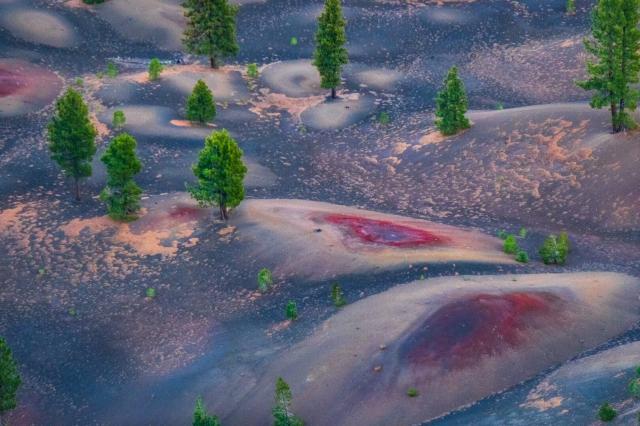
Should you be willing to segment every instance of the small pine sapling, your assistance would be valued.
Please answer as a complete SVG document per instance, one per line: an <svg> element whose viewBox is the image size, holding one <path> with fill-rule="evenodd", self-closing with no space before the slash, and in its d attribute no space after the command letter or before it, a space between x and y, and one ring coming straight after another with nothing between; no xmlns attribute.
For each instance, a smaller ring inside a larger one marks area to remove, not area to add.
<svg viewBox="0 0 640 426"><path fill-rule="evenodd" d="M339 308L345 305L346 305L346 299L345 299L341 288L338 283L334 283L332 286L331 297L333 302L335 306Z"/></svg>
<svg viewBox="0 0 640 426"><path fill-rule="evenodd" d="M406 395L412 398L416 398L415 397L419 396L419 391L415 388L412 387L408 389L406 393L408 394Z"/></svg>
<svg viewBox="0 0 640 426"><path fill-rule="evenodd" d="M192 426L220 426L221 424L217 416L209 414L204 406L203 402L201 397L197 397L196 404L193 415L193 419Z"/></svg>
<svg viewBox="0 0 640 426"><path fill-rule="evenodd" d="M609 422L613 420L617 415L617 413L615 409L608 403L604 403L600 408L598 412L598 417L601 421L605 422Z"/></svg>
<svg viewBox="0 0 640 426"><path fill-rule="evenodd" d="M576 7L575 0L567 0L566 3L566 14L569 15L574 15L576 12Z"/></svg>
<svg viewBox="0 0 640 426"><path fill-rule="evenodd" d="M17 404L16 395L18 389L22 383L18 369L12 354L11 350L4 339L0 337L0 422L3 414L15 408Z"/></svg>
<svg viewBox="0 0 640 426"><path fill-rule="evenodd" d="M212 92L211 91L203 80L198 80L193 89L192 93L187 100L186 113L189 120L201 123L205 123L210 120L214 120L216 113L216 109Z"/></svg>
<svg viewBox="0 0 640 426"><path fill-rule="evenodd" d="M286 318L293 321L297 319L298 317L298 313L297 306L295 302L296 301L289 300L286 306L285 312L286 314Z"/></svg>
<svg viewBox="0 0 640 426"><path fill-rule="evenodd" d="M251 63L247 65L247 70L246 70L248 77L252 78L253 79L257 78L259 75L259 73L258 68L256 63Z"/></svg>
<svg viewBox="0 0 640 426"><path fill-rule="evenodd" d="M523 250L519 250L516 254L515 260L520 263L528 263L529 261L529 257L527 252Z"/></svg>
<svg viewBox="0 0 640 426"><path fill-rule="evenodd" d="M507 254L511 254L515 255L518 251L519 249L517 241L515 236L511 234L510 234L505 238L503 246L503 251Z"/></svg>
<svg viewBox="0 0 640 426"><path fill-rule="evenodd" d="M119 72L118 68L116 64L112 62L109 62L107 65L107 69L106 73L108 77L113 78L117 77L117 76Z"/></svg>
<svg viewBox="0 0 640 426"><path fill-rule="evenodd" d="M117 110L113 112L112 125L115 129L119 129L123 128L126 122L126 118L124 112L121 110Z"/></svg>
<svg viewBox="0 0 640 426"><path fill-rule="evenodd" d="M273 279L271 271L267 268L262 268L259 272L257 277L258 283L258 289L263 293L269 290L273 283Z"/></svg>
<svg viewBox="0 0 640 426"><path fill-rule="evenodd" d="M153 81L158 79L160 75L164 68L162 64L159 60L158 58L153 58L150 62L149 64L148 73L149 80Z"/></svg>

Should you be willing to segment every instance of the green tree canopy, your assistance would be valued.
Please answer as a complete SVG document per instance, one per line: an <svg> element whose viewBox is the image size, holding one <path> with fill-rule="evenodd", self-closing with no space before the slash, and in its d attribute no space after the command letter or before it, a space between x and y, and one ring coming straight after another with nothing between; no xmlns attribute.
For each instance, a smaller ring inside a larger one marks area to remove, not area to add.
<svg viewBox="0 0 640 426"><path fill-rule="evenodd" d="M598 0L592 14L592 36L584 41L587 52L591 54L593 58L587 62L587 72L590 77L586 80L577 82L579 87L594 92L591 101L591 107L600 109L606 106L610 109L612 120L613 133L636 127L636 123L626 110L635 110L640 93L634 86L639 82L640 64L640 31L637 27L640 23L640 0Z"/></svg>
<svg viewBox="0 0 640 426"><path fill-rule="evenodd" d="M141 171L142 165L136 154L136 140L130 135L125 132L115 137L111 142L101 159L107 169L107 185L100 196L107 206L108 213L114 220L134 220L140 207L141 190L132 178Z"/></svg>
<svg viewBox="0 0 640 426"><path fill-rule="evenodd" d="M205 141L205 148L200 151L198 161L193 167L193 172L198 180L197 184L188 188L192 196L202 206L218 205L221 219L228 220L228 208L236 207L244 198L244 189L243 182L247 169L242 160L242 151L226 129L212 133Z"/></svg>
<svg viewBox="0 0 640 426"><path fill-rule="evenodd" d="M443 135L452 135L470 127L470 123L465 114L467 111L468 103L464 85L458 74L457 66L453 66L449 71L444 81L442 90L438 94L436 100L436 125Z"/></svg>
<svg viewBox="0 0 640 426"><path fill-rule="evenodd" d="M217 416L208 414L203 404L202 398L198 397L196 401L196 405L194 410L192 426L220 426L221 424Z"/></svg>
<svg viewBox="0 0 640 426"><path fill-rule="evenodd" d="M51 158L56 161L66 175L72 177L74 181L76 201L80 199L79 181L92 175L91 161L96 151L95 141L96 131L89 118L88 109L80 94L70 87L57 101L54 115L48 126L48 136Z"/></svg>
<svg viewBox="0 0 640 426"><path fill-rule="evenodd" d="M274 419L274 426L304 426L304 422L299 418L292 414L290 409L292 398L292 393L288 384L280 377L276 380L275 393L275 405L272 411Z"/></svg>
<svg viewBox="0 0 640 426"><path fill-rule="evenodd" d="M17 404L16 395L18 389L21 384L20 375L13 357L11 350L4 339L0 337L0 417L5 413L15 408Z"/></svg>
<svg viewBox="0 0 640 426"><path fill-rule="evenodd" d="M239 8L235 5L230 5L228 0L186 0L181 4L185 10L184 14L187 19L187 24L184 34L183 42L188 53L209 56L211 68L217 68L219 59L237 54L239 49L236 38L236 15Z"/></svg>
<svg viewBox="0 0 640 426"><path fill-rule="evenodd" d="M313 64L317 67L321 77L321 87L331 90L332 99L336 97L336 87L341 83L341 72L342 66L348 63L348 52L344 46L346 42L346 22L343 16L340 0L326 0L324 10L318 20L318 26L315 39L316 43L316 47Z"/></svg>
<svg viewBox="0 0 640 426"><path fill-rule="evenodd" d="M216 109L212 92L211 91L203 80L198 80L193 89L192 94L188 97L186 110L188 120L204 123L215 118L216 113Z"/></svg>
<svg viewBox="0 0 640 426"><path fill-rule="evenodd" d="M159 77L164 68L162 64L159 60L158 58L152 58L149 64L148 71L149 80L157 80Z"/></svg>

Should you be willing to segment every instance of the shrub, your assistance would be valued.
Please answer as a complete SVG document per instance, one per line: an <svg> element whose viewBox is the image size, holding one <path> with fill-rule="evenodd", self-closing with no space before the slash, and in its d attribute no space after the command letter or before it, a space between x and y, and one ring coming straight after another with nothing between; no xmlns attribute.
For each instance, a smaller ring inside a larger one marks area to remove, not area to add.
<svg viewBox="0 0 640 426"><path fill-rule="evenodd" d="M412 397L412 398L415 397L419 396L419 391L415 388L412 387L407 390L407 396Z"/></svg>
<svg viewBox="0 0 640 426"><path fill-rule="evenodd" d="M527 229L523 227L521 227L518 234L520 238L526 238L526 237L528 233Z"/></svg>
<svg viewBox="0 0 640 426"><path fill-rule="evenodd" d="M298 40L297 37L291 37L290 41L290 45L295 46L298 44Z"/></svg>
<svg viewBox="0 0 640 426"><path fill-rule="evenodd" d="M598 412L598 417L601 421L605 422L609 422L613 420L617 415L617 413L615 409L608 403L604 403L600 408Z"/></svg>
<svg viewBox="0 0 640 426"><path fill-rule="evenodd" d="M572 15L576 13L576 9L575 0L567 0L566 3L566 12L568 15Z"/></svg>
<svg viewBox="0 0 640 426"><path fill-rule="evenodd" d="M82 78L79 77L75 79L75 85L79 87L82 87L84 84L84 82Z"/></svg>
<svg viewBox="0 0 640 426"><path fill-rule="evenodd" d="M499 101L496 105L496 109L498 110L502 110L504 109L504 105L500 102Z"/></svg>
<svg viewBox="0 0 640 426"><path fill-rule="evenodd" d="M553 264L564 265L570 249L570 243L567 234L563 232L559 237L552 235L546 238L542 246L539 250L539 253L542 259L545 264Z"/></svg>
<svg viewBox="0 0 640 426"><path fill-rule="evenodd" d="M296 320L298 317L297 305L296 305L295 301L289 300L286 306L286 315L287 319L292 320Z"/></svg>
<svg viewBox="0 0 640 426"><path fill-rule="evenodd" d="M505 240L509 235L506 231L502 230L500 230L497 234L498 238Z"/></svg>
<svg viewBox="0 0 640 426"><path fill-rule="evenodd" d="M192 92L187 101L187 118L192 121L204 123L215 118L216 110L212 93L206 84L203 80L198 80Z"/></svg>
<svg viewBox="0 0 640 426"><path fill-rule="evenodd" d="M640 377L640 366L637 366L635 372L636 372L636 376L639 377Z"/></svg>
<svg viewBox="0 0 640 426"><path fill-rule="evenodd" d="M515 259L517 262L524 263L528 263L529 261L529 257L527 252L523 250L519 250L516 255Z"/></svg>
<svg viewBox="0 0 640 426"><path fill-rule="evenodd" d="M273 282L272 274L270 270L266 268L262 268L259 272L257 277L258 283L258 287L261 292L265 292L272 286Z"/></svg>
<svg viewBox="0 0 640 426"><path fill-rule="evenodd" d="M331 298L335 306L339 308L345 305L346 305L346 301L344 297L343 293L338 283L334 283L332 286Z"/></svg>
<svg viewBox="0 0 640 426"><path fill-rule="evenodd" d="M635 398L640 398L640 378L636 377L630 382L628 387L629 391L630 394Z"/></svg>
<svg viewBox="0 0 640 426"><path fill-rule="evenodd" d="M148 70L149 80L157 80L159 77L164 68L160 61L156 58L154 58L150 61Z"/></svg>
<svg viewBox="0 0 640 426"><path fill-rule="evenodd" d="M193 419L192 426L220 426L221 424L217 416L209 414L204 406L203 402L201 397L197 397L196 403L193 415Z"/></svg>
<svg viewBox="0 0 640 426"><path fill-rule="evenodd" d="M390 123L391 119L389 115L386 111L384 111L380 113L378 117L378 122L383 125L386 125Z"/></svg>
<svg viewBox="0 0 640 426"><path fill-rule="evenodd" d="M155 288L151 287L150 287L148 288L147 288L145 293L147 298L153 298L156 296L156 292Z"/></svg>
<svg viewBox="0 0 640 426"><path fill-rule="evenodd" d="M251 78L257 78L259 74L258 68L256 63L251 63L247 65L247 75Z"/></svg>
<svg viewBox="0 0 640 426"><path fill-rule="evenodd" d="M126 122L126 118L124 112L121 110L117 110L113 112L112 124L114 128L118 129L122 128L125 124Z"/></svg>
<svg viewBox="0 0 640 426"><path fill-rule="evenodd" d="M111 78L115 78L118 74L119 72L118 68L115 63L111 62L109 62L107 66L107 69L106 74Z"/></svg>
<svg viewBox="0 0 640 426"><path fill-rule="evenodd" d="M513 254L515 255L518 251L519 249L517 241L514 235L510 234L505 238L504 242L503 247L504 252L508 254Z"/></svg>

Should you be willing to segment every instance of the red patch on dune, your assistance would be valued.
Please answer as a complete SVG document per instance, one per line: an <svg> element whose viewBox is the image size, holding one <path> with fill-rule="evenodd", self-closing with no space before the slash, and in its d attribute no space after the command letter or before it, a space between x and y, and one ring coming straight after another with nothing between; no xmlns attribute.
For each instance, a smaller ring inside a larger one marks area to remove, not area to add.
<svg viewBox="0 0 640 426"><path fill-rule="evenodd" d="M9 70L0 67L0 97L4 97L12 95L19 91L26 83L20 75L13 72Z"/></svg>
<svg viewBox="0 0 640 426"><path fill-rule="evenodd" d="M401 351L413 365L438 364L447 369L457 369L473 366L482 356L495 356L506 350L523 344L527 341L526 330L544 325L547 320L558 320L562 309L563 302L561 298L549 292L513 292L502 295L481 294L452 302L442 307L430 316L426 320L406 341Z"/></svg>
<svg viewBox="0 0 640 426"><path fill-rule="evenodd" d="M357 216L334 214L329 214L323 218L328 222L337 225L349 234L365 243L406 248L417 247L425 245L437 245L446 243L448 239L444 237L425 230L395 223L390 221L378 220Z"/></svg>

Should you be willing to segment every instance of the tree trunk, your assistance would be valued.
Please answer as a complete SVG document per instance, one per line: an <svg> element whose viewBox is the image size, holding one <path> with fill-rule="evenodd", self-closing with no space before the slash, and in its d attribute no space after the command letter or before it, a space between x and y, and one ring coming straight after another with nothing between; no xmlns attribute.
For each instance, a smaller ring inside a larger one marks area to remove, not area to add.
<svg viewBox="0 0 640 426"><path fill-rule="evenodd" d="M74 185L75 199L76 201L80 201L80 196L79 183L79 179L76 177L74 177Z"/></svg>
<svg viewBox="0 0 640 426"><path fill-rule="evenodd" d="M336 98L336 88L334 87L332 88L331 89L331 98L334 99Z"/></svg>
<svg viewBox="0 0 640 426"><path fill-rule="evenodd" d="M220 203L219 208L220 215L220 219L226 222L228 219L228 214L226 206L224 203Z"/></svg>
<svg viewBox="0 0 640 426"><path fill-rule="evenodd" d="M218 67L215 56L210 56L210 66L212 69L216 69Z"/></svg>
<svg viewBox="0 0 640 426"><path fill-rule="evenodd" d="M617 106L615 102L611 102L611 107L612 125L613 133L617 133L619 132L618 115Z"/></svg>
<svg viewBox="0 0 640 426"><path fill-rule="evenodd" d="M625 101L623 97L620 101L619 110L618 112L620 116L619 125L619 131L621 131L626 130L625 125L625 124L622 120L624 117L625 105Z"/></svg>

